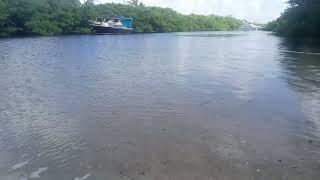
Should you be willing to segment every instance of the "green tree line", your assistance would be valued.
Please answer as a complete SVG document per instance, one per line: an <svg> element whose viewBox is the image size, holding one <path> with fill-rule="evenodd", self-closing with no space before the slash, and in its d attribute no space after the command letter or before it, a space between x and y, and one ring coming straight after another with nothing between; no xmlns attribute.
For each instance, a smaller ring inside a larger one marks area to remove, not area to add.
<svg viewBox="0 0 320 180"><path fill-rule="evenodd" d="M242 21L231 17L224 17L212 15L207 16L199 15L183 15L169 8L151 7L146 6L136 0L131 1L129 4L120 4L110 3L95 5L92 0L88 0L81 4L79 0L0 0L0 36L35 35L52 35L78 33L90 33L91 29L87 20L93 20L98 17L109 17L121 15L126 17L130 17L134 18L134 29L138 32L169 32L190 31L223 30L233 30L242 25Z"/></svg>
<svg viewBox="0 0 320 180"><path fill-rule="evenodd" d="M277 34L282 36L297 37L320 37L320 0L288 0L289 6L282 15L278 19L268 23L264 28L264 30L273 31Z"/></svg>

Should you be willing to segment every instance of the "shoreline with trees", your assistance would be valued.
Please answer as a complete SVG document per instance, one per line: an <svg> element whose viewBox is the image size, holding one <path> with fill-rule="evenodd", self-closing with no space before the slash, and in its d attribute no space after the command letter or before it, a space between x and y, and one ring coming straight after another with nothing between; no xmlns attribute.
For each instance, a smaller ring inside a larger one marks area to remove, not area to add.
<svg viewBox="0 0 320 180"><path fill-rule="evenodd" d="M289 37L300 37L307 38L320 37L320 0L289 0L288 2L289 6L281 16L277 19L266 24L263 30L267 31L271 31L280 36Z"/></svg>
<svg viewBox="0 0 320 180"><path fill-rule="evenodd" d="M227 17L212 15L198 15L192 14L188 15L184 15L173 10L174 9L146 6L137 0L133 0L125 4L106 3L104 4L94 4L94 0L88 0L81 4L79 0L0 0L0 37L24 36L35 35L45 35L82 34L88 34L93 32L87 20L92 20L98 17L103 17L122 16L134 18L134 26L135 32L149 33L160 32L176 32L199 31L213 31L234 30L240 27L243 22L235 18L227 16Z"/></svg>

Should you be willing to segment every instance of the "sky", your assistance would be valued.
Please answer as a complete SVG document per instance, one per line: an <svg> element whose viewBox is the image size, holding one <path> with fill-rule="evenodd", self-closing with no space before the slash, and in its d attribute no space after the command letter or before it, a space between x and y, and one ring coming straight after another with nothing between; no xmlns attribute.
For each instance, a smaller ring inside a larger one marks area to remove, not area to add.
<svg viewBox="0 0 320 180"><path fill-rule="evenodd" d="M265 23L275 19L279 17L286 7L286 0L139 0L149 6L169 7L183 14L192 14L190 13L205 15L213 14L218 15L226 16L230 15L237 18L247 20L251 22L260 23ZM95 0L95 4L110 2L119 3L123 3L129 0Z"/></svg>

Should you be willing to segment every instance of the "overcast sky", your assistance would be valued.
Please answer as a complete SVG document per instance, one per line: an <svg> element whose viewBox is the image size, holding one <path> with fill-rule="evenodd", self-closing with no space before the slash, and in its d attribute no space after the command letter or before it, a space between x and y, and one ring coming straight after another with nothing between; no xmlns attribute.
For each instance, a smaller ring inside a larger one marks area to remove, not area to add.
<svg viewBox="0 0 320 180"><path fill-rule="evenodd" d="M230 15L237 18L244 19L248 20L252 22L264 23L275 19L280 16L281 12L285 9L287 0L139 0L149 6L169 7L181 13L186 14L194 13L197 14L206 14L204 15L212 14L221 15L225 16ZM109 2L122 3L129 0L95 0L95 3L102 3Z"/></svg>

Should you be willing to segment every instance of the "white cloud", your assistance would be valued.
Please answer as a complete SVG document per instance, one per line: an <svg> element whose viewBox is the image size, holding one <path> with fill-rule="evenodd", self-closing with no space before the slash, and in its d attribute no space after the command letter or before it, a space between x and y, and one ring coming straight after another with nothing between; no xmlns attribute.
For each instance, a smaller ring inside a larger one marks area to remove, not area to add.
<svg viewBox="0 0 320 180"><path fill-rule="evenodd" d="M224 15L222 16L231 15L236 18L245 19L254 22L258 22L262 23L270 21L279 17L281 13L286 7L286 0L173 0L139 0L147 5L152 6L169 7L175 10L184 14L188 14L192 13L209 15L208 14ZM95 3L102 3L109 2L122 3L127 0L96 0Z"/></svg>

